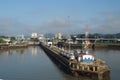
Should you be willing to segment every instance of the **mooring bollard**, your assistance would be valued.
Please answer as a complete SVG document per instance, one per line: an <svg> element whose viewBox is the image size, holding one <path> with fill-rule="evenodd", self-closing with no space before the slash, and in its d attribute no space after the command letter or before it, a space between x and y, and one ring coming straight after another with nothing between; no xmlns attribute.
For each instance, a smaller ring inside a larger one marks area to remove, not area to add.
<svg viewBox="0 0 120 80"><path fill-rule="evenodd" d="M97 71L100 69L98 65L97 67Z"/></svg>
<svg viewBox="0 0 120 80"><path fill-rule="evenodd" d="M82 66L82 70L84 70L84 66Z"/></svg>
<svg viewBox="0 0 120 80"><path fill-rule="evenodd" d="M79 65L77 65L77 69L79 69Z"/></svg>
<svg viewBox="0 0 120 80"><path fill-rule="evenodd" d="M89 71L90 69L89 65L87 70Z"/></svg>
<svg viewBox="0 0 120 80"><path fill-rule="evenodd" d="M93 67L93 71L95 71L95 67Z"/></svg>

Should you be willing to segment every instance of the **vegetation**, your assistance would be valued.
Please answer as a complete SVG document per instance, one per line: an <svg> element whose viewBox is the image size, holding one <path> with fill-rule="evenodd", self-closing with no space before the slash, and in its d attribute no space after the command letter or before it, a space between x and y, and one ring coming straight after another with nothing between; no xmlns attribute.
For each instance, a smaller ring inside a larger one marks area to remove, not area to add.
<svg viewBox="0 0 120 80"><path fill-rule="evenodd" d="M0 43L5 43L7 42L2 39L5 38L10 38L12 40L9 42L13 42L17 39L15 37L11 37L5 36L0 36Z"/></svg>
<svg viewBox="0 0 120 80"><path fill-rule="evenodd" d="M88 34L90 35L87 37L92 38L108 38L106 39L111 38L120 38L120 33L114 34L103 34L96 33L92 34ZM80 38L85 38L85 34L78 34L77 37Z"/></svg>
<svg viewBox="0 0 120 80"><path fill-rule="evenodd" d="M0 43L5 43L7 42L2 39L0 39Z"/></svg>
<svg viewBox="0 0 120 80"><path fill-rule="evenodd" d="M9 38L6 36L0 36L0 38Z"/></svg>
<svg viewBox="0 0 120 80"><path fill-rule="evenodd" d="M14 37L10 37L11 39L11 43L17 40L16 39L15 37Z"/></svg>

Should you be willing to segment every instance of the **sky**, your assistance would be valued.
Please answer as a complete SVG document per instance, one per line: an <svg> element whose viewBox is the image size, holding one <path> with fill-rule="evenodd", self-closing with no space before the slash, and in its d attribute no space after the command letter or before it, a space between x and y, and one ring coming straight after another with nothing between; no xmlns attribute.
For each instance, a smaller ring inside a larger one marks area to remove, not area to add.
<svg viewBox="0 0 120 80"><path fill-rule="evenodd" d="M120 0L0 0L0 35L2 35L15 36L20 34L29 35L33 32L35 32L39 34L52 33L56 34L57 33L61 32L63 34L72 34L85 33L85 26L88 25L89 27L88 32L91 33L98 33L107 34L120 33Z"/></svg>

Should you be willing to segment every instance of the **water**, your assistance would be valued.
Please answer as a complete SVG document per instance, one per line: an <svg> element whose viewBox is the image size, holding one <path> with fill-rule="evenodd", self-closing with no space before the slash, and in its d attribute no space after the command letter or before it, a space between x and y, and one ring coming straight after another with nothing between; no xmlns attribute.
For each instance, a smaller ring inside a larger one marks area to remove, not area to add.
<svg viewBox="0 0 120 80"><path fill-rule="evenodd" d="M73 77L65 73L58 68L48 57L44 52L39 46L35 46L37 47L32 47L20 49L5 51L0 51L0 80L88 80L86 79L82 79ZM91 51L91 52L96 55L97 58L100 58L106 61L111 70L111 80L116 80L120 79L119 73L120 71L120 67L119 69L120 61L119 63L120 57L120 50L115 50L101 49L103 50L99 50Z"/></svg>
<svg viewBox="0 0 120 80"><path fill-rule="evenodd" d="M103 49L101 50L91 51L97 56L95 57L100 58L105 61L110 68L111 71L110 76L111 80L116 80L120 79L120 74L119 76L120 72L120 50L116 50L112 49L113 50L109 49Z"/></svg>

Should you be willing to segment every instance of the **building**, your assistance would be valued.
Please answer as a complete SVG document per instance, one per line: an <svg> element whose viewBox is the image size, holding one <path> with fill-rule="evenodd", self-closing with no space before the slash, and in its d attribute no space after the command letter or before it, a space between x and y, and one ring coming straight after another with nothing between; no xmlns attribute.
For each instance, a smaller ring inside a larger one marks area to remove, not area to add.
<svg viewBox="0 0 120 80"><path fill-rule="evenodd" d="M45 42L45 38L43 34L39 34L38 39L40 40L38 41Z"/></svg>
<svg viewBox="0 0 120 80"><path fill-rule="evenodd" d="M16 39L17 37L17 43L22 43L25 39L23 34L21 35L17 35Z"/></svg>
<svg viewBox="0 0 120 80"><path fill-rule="evenodd" d="M9 42L12 40L9 38L2 38L4 41Z"/></svg>
<svg viewBox="0 0 120 80"><path fill-rule="evenodd" d="M1 38L7 43L5 44L9 44L9 43L11 40L11 38Z"/></svg>
<svg viewBox="0 0 120 80"><path fill-rule="evenodd" d="M55 39L56 38L60 40L62 39L62 35L63 34L59 33L55 35Z"/></svg>
<svg viewBox="0 0 120 80"><path fill-rule="evenodd" d="M32 33L31 36L32 40L33 39L39 38L38 37L37 33Z"/></svg>
<svg viewBox="0 0 120 80"><path fill-rule="evenodd" d="M43 40L44 39L44 35L43 34L39 34L38 38L39 40Z"/></svg>
<svg viewBox="0 0 120 80"><path fill-rule="evenodd" d="M62 34L60 33L58 33L58 39L62 39Z"/></svg>

